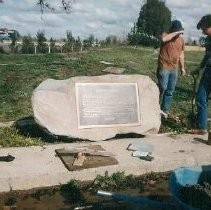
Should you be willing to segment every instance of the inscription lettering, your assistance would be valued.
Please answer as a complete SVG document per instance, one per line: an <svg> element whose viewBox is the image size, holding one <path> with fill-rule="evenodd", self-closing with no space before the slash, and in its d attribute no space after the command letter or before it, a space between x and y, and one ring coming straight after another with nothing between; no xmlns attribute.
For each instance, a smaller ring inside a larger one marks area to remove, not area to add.
<svg viewBox="0 0 211 210"><path fill-rule="evenodd" d="M76 96L77 106L78 124L79 128L101 127L124 126L140 125L139 102L137 84L135 83L76 83Z"/></svg>

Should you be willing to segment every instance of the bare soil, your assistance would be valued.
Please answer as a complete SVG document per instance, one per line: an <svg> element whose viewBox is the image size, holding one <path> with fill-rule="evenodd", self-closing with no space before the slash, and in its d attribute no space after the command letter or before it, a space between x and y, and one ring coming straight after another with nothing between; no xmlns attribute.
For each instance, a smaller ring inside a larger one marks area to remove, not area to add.
<svg viewBox="0 0 211 210"><path fill-rule="evenodd" d="M98 187L92 184L95 182L84 182L80 184L80 188L68 188L69 185L57 186L46 188L33 189L26 191L13 191L6 193L0 193L0 209L7 210L7 209L24 210L60 210L71 209L75 210L84 209L91 209L95 210L102 209L113 209L120 210L118 209L130 210L128 209L157 210L146 206L143 206L132 203L128 203L121 201L113 200L112 198L96 196L96 190L106 190ZM116 186L115 189L112 186L111 189L105 189L108 191L114 191L118 193L143 197L163 202L170 202L171 198L168 189L168 178L169 174L158 173L156 176L146 175L138 177L137 176L138 182L133 183L129 183L130 187L120 187Z"/></svg>

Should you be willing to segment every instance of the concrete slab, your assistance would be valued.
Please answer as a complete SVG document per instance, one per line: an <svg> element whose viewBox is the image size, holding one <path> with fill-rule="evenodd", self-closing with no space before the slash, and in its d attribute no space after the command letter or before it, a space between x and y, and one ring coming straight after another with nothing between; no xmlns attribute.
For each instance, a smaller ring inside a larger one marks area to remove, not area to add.
<svg viewBox="0 0 211 210"><path fill-rule="evenodd" d="M110 140L97 142L60 144L49 145L42 147L7 148L0 148L0 156L9 154L15 156L15 160L11 162L0 162L0 192L5 192L11 190L24 190L39 187L57 185L67 183L70 179L85 180L91 180L95 178L97 174L105 175L104 174L106 170L111 174L118 171L125 171L126 174L130 174L139 175L153 171L156 172L162 172L172 170L178 167L184 166L201 165L206 165L211 163L211 146L201 143L207 139L207 135L202 136L184 135L151 135L144 138ZM109 166L89 169L85 169L80 171L75 171L71 172L67 170L59 158L55 154L55 149L62 148L68 146L83 146L90 144L100 144L106 151L114 153L119 163L118 165ZM150 162L142 160L136 157L131 156L132 152L126 149L130 143L135 143L138 142L144 142L154 146L153 156L154 160Z"/></svg>

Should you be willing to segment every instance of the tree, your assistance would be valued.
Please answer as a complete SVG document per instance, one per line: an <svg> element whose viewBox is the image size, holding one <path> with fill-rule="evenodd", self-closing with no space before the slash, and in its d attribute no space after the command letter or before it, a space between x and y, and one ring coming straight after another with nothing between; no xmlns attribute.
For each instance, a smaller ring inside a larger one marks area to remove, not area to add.
<svg viewBox="0 0 211 210"><path fill-rule="evenodd" d="M65 52L69 52L73 51L74 46L75 42L75 38L73 36L71 31L67 31L66 34L66 38L65 42L64 49Z"/></svg>
<svg viewBox="0 0 211 210"><path fill-rule="evenodd" d="M95 39L93 34L90 34L90 36L88 38L89 47L92 47L94 45Z"/></svg>
<svg viewBox="0 0 211 210"><path fill-rule="evenodd" d="M54 53L58 52L56 45L56 40L51 37L50 40L50 47L51 51L49 52Z"/></svg>
<svg viewBox="0 0 211 210"><path fill-rule="evenodd" d="M19 39L21 37L18 31L14 30L14 32L10 34L10 38L12 42L10 45L11 50L13 53L18 51L18 48L16 47L16 43Z"/></svg>
<svg viewBox="0 0 211 210"><path fill-rule="evenodd" d="M111 45L112 41L110 36L107 36L105 40L105 45L108 45L106 46Z"/></svg>
<svg viewBox="0 0 211 210"><path fill-rule="evenodd" d="M48 49L47 46L47 44L45 42L48 40L45 38L45 34L44 31L39 30L36 35L37 39L37 48L38 52L42 53L46 53Z"/></svg>
<svg viewBox="0 0 211 210"><path fill-rule="evenodd" d="M155 36L153 37L159 38L159 37L163 31L167 31L170 26L171 20L171 12L165 4L165 1L157 0L147 0L145 4L142 7L140 11L137 23L137 27L138 31L142 31L148 35Z"/></svg>
<svg viewBox="0 0 211 210"><path fill-rule="evenodd" d="M145 46L154 46L152 47L156 48L160 46L160 39L155 37L156 36L149 35L143 31L140 30L138 31L137 25L133 25L135 26L131 29L131 31L128 35L127 39L129 43L129 44L133 45L137 45L139 44Z"/></svg>
<svg viewBox="0 0 211 210"><path fill-rule="evenodd" d="M88 49L92 47L94 43L95 39L93 34L91 34L88 38L83 40L83 45L85 49Z"/></svg>
<svg viewBox="0 0 211 210"><path fill-rule="evenodd" d="M171 14L170 10L166 7L165 2L166 1L156 0L146 0L144 5L141 8L137 22L136 22L128 35L128 40L129 44L135 45L140 44L146 46L154 46L155 48L159 46L160 44L159 38L162 32L167 30L170 26L171 20Z"/></svg>
<svg viewBox="0 0 211 210"><path fill-rule="evenodd" d="M82 45L83 47L82 42L79 36L78 36L76 40L75 41L75 49L78 51L82 51Z"/></svg>
<svg viewBox="0 0 211 210"><path fill-rule="evenodd" d="M29 35L25 36L23 36L22 41L22 50L21 50L23 54L33 54L34 52L34 45L32 37Z"/></svg>
<svg viewBox="0 0 211 210"><path fill-rule="evenodd" d="M127 39L129 43L129 44L134 45L139 44L140 40L140 35L137 30L137 26L135 23L132 29L131 27L131 30L127 37Z"/></svg>
<svg viewBox="0 0 211 210"><path fill-rule="evenodd" d="M107 46L112 45L117 45L120 41L116 38L118 37L114 35L110 35L106 37L105 41L105 45Z"/></svg>

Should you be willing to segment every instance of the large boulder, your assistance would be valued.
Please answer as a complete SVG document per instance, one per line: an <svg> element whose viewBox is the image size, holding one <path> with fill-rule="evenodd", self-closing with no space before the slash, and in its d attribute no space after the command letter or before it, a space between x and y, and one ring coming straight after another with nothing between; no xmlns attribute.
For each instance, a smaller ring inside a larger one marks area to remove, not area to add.
<svg viewBox="0 0 211 210"><path fill-rule="evenodd" d="M86 139L95 141L108 139L114 137L118 134L123 134L132 133L143 134L150 131L158 132L161 123L160 116L159 95L159 91L157 86L150 77L142 75L117 75L110 74L102 76L90 76L74 77L64 80L58 80L48 79L42 82L34 91L32 97L32 102L34 117L37 123L48 130L51 134L66 136L74 138Z"/></svg>

